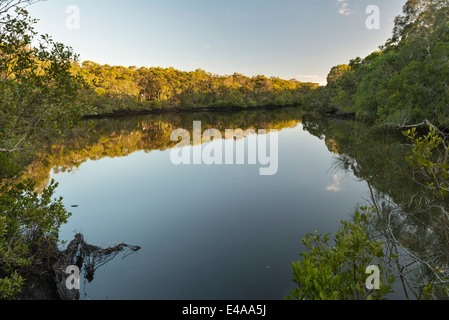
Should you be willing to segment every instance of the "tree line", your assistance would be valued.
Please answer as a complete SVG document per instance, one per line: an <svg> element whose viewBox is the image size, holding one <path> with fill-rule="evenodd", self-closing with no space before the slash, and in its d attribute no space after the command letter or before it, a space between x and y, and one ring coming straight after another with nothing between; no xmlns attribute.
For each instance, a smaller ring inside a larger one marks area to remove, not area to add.
<svg viewBox="0 0 449 320"><path fill-rule="evenodd" d="M290 106L302 104L304 97L319 85L318 84L301 82L295 79L285 80L275 77L268 77L261 75L250 77L237 73L230 75L218 75L199 69L192 71L181 71L174 68L149 67L130 67L103 65L90 61L86 61L74 64L74 71L85 79L90 85L87 95L91 104L95 109L95 113L100 114L123 110L143 110L176 108L180 109L204 107L209 108L222 107L240 108L272 106Z"/></svg>
<svg viewBox="0 0 449 320"><path fill-rule="evenodd" d="M328 76L326 86L320 88L307 97L306 108L310 110L354 113L357 117L370 118L383 124L399 127L419 123L425 119L435 124L447 126L449 115L449 88L448 84L449 72L449 0L408 0L403 9L403 14L395 19L395 25L390 39L376 51L370 54L363 59L359 57L353 59L347 64L343 64L333 67Z"/></svg>

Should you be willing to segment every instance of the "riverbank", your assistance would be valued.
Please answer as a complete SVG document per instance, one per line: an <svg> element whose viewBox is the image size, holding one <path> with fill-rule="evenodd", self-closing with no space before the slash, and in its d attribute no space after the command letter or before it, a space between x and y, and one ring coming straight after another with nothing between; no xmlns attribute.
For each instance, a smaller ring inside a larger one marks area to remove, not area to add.
<svg viewBox="0 0 449 320"><path fill-rule="evenodd" d="M231 106L227 107L199 107L185 108L175 107L151 109L142 109L134 110L130 109L120 110L116 110L112 112L87 115L81 117L85 120L92 119L117 118L130 116L151 115L158 115L174 113L182 114L182 113L223 112L239 112L246 111L269 110L276 110L296 108L304 112L314 114L315 112L304 111L300 105L285 105L283 106L267 105L266 106L252 107L235 107ZM340 118L355 118L355 112L345 112L335 109L329 109L328 111L319 113L325 115L334 116Z"/></svg>
<svg viewBox="0 0 449 320"><path fill-rule="evenodd" d="M226 107L195 107L189 108L171 107L167 108L147 109L142 109L134 110L130 109L120 110L115 110L111 112L88 115L83 116L83 119L94 119L111 118L129 116L149 115L154 114L184 113L207 112L236 112L245 111L268 110L290 108L300 108L300 106L296 105L277 106L267 105L268 106L254 107L232 107L234 106Z"/></svg>

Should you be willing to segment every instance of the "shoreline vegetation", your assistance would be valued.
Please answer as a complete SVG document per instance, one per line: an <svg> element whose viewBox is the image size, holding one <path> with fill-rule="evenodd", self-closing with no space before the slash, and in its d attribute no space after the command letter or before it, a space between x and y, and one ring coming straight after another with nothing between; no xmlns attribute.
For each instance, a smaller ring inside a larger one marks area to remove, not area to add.
<svg viewBox="0 0 449 320"><path fill-rule="evenodd" d="M176 114L189 113L206 113L239 112L246 111L269 110L291 109L295 108L304 113L319 114L311 111L305 112L301 106L295 105L274 106L266 105L267 106L241 108L233 106L227 107L207 107L185 108L176 108L178 107L144 110L119 110L108 113L82 116L82 120L99 119L114 118L129 117L145 115L160 115L172 113ZM335 109L329 109L328 111L319 113L320 115L327 116L331 116L337 118L355 118L356 114L353 112L342 112Z"/></svg>
<svg viewBox="0 0 449 320"><path fill-rule="evenodd" d="M287 105L285 106L273 106L251 107L244 108L232 106L228 107L205 107L185 108L173 107L169 108L151 109L147 110L143 109L131 110L132 109L119 110L113 111L109 113L86 115L82 117L83 120L126 117L129 116L152 115L160 115L170 113L183 113L220 112L237 112L242 111L269 110L285 108L290 108L299 107L296 105Z"/></svg>
<svg viewBox="0 0 449 320"><path fill-rule="evenodd" d="M188 72L174 69L156 67L144 68L102 65L89 61L85 61L81 64L74 63L72 73L83 77L87 84L84 94L90 107L89 111L83 117L97 117L124 114L141 114L158 112L183 111L215 111L286 107L302 105L305 97L320 85L316 83L300 82L295 79L285 80L275 77L268 78L262 75L249 77L236 73L222 76L210 73L200 69Z"/></svg>
<svg viewBox="0 0 449 320"><path fill-rule="evenodd" d="M73 135L74 131L81 130L82 119L89 119L146 114L274 109L295 106L308 113L352 116L359 120L369 120L374 127L412 128L425 126L430 128L428 136L418 138L415 131L408 131L408 137L413 144L408 146L414 153L406 159L418 169L413 174L426 189L425 199L431 206L419 209L430 212L439 219L432 220L434 229L443 230L446 236L439 238L442 248L447 248L448 153L442 129L449 127L449 0L407 0L402 15L396 18L391 38L376 51L364 58L358 57L331 69L325 86L293 79L288 80L260 75L251 77L236 73L224 76L212 74L200 69L190 72L158 67L144 68L101 65L91 61L78 62L78 57L71 48L56 42L48 35L38 36L33 26L38 22L23 8L40 0L0 0L0 174L0 299L19 299L36 285L32 280L55 276L51 268L57 255L58 233L60 225L66 222L70 215L58 199L51 199L56 186L52 183L39 193L35 191L35 181L15 182L43 149ZM425 265L418 266L427 272L423 284L410 289L420 297L432 298L449 296L441 274ZM404 248L401 242L387 234L386 239L392 244L393 254L384 258L398 264L397 251ZM315 298L325 297L340 298L338 292L327 289L328 283L319 283ZM302 275L317 267L298 263L293 266L300 278L296 279L299 286L304 285ZM331 262L337 259L330 251L319 252L320 239L316 238L318 247L310 247L313 256L327 254ZM374 198L375 211L381 217L385 212ZM334 270L326 269L325 277L335 280ZM447 266L447 261L438 261L435 267ZM353 166L370 183L361 168ZM356 298L366 299L364 292ZM346 252L347 247L341 247L341 252ZM446 152L438 152L443 146ZM321 281L321 275L314 280Z"/></svg>

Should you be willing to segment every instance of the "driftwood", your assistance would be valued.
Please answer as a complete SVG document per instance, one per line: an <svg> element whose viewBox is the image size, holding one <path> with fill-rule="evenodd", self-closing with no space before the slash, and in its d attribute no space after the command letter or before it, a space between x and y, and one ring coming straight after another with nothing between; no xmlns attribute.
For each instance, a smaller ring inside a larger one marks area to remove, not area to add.
<svg viewBox="0 0 449 320"><path fill-rule="evenodd" d="M66 280L69 275L65 271L68 266L77 266L80 271L84 269L84 277L88 282L92 282L96 270L100 267L112 260L115 256L121 252L125 252L124 257L141 249L141 247L122 243L116 246L108 248L103 248L89 244L85 242L82 234L76 234L74 240L71 241L66 250L59 253L59 257L57 261L53 266L58 294L62 300L79 300L80 297L79 290L75 289L68 289L66 285Z"/></svg>

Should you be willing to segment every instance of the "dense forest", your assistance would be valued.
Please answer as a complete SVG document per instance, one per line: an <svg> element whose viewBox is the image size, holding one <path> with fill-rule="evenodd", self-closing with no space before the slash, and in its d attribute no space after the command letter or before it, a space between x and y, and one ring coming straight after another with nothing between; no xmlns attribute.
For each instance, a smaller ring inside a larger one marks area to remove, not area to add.
<svg viewBox="0 0 449 320"><path fill-rule="evenodd" d="M409 0L404 7L403 14L395 19L395 26L391 38L377 50L363 59L359 57L353 59L347 64L343 64L333 67L328 76L326 86L320 88L307 97L306 109L311 110L330 110L354 113L360 117L373 119L383 124L394 126L401 126L419 123L426 119L432 123L447 126L449 114L449 18L449 0Z"/></svg>
<svg viewBox="0 0 449 320"><path fill-rule="evenodd" d="M245 108L270 106L274 107L300 105L306 95L316 88L318 84L300 82L294 79L286 80L275 77L268 78L262 75L249 77L236 73L226 76L212 74L200 69L189 72L177 70L173 68L163 68L157 67L145 68L102 65L89 61L84 61L83 64L74 64L74 72L82 76L89 84L87 95L92 106L95 114L102 114L128 110L135 111L141 111L159 109L189 109L204 107L212 109L217 108Z"/></svg>

